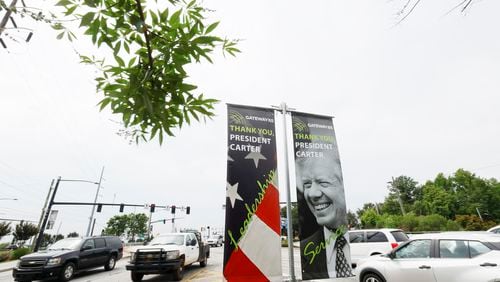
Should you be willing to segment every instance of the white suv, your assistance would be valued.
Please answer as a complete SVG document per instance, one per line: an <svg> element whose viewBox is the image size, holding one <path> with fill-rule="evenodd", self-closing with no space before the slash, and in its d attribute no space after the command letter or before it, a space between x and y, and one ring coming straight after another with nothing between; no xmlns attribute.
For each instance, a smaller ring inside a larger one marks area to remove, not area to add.
<svg viewBox="0 0 500 282"><path fill-rule="evenodd" d="M352 267L355 268L358 260L369 256L388 253L398 246L402 242L409 240L409 238L401 229L367 229L365 230L352 230L348 231L349 235L351 259Z"/></svg>
<svg viewBox="0 0 500 282"><path fill-rule="evenodd" d="M495 234L500 234L500 225L496 225L498 226L492 227L492 228L488 230L488 232L497 233Z"/></svg>

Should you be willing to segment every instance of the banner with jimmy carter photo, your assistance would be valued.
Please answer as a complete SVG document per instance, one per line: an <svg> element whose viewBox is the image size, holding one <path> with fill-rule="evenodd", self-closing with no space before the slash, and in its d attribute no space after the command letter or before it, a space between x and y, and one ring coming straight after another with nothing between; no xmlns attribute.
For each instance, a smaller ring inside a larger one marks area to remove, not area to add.
<svg viewBox="0 0 500 282"><path fill-rule="evenodd" d="M302 275L302 280L343 277L351 277L352 273L348 240L345 196L339 155L332 118L301 113L292 113L293 139L295 162L297 196L299 219L299 232L301 259Z"/></svg>
<svg viewBox="0 0 500 282"><path fill-rule="evenodd" d="M281 281L280 207L279 203L276 144L274 110L261 108L233 105L228 105L228 145L227 168L225 233L223 274L226 281Z"/></svg>

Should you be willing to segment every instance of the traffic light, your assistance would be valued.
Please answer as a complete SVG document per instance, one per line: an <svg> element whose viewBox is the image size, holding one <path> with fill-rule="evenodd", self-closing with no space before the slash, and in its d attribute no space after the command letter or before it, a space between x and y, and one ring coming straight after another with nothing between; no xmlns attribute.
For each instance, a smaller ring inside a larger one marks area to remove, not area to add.
<svg viewBox="0 0 500 282"><path fill-rule="evenodd" d="M120 207L119 212L123 212L124 210L124 204L122 204L124 203L120 204Z"/></svg>
<svg viewBox="0 0 500 282"><path fill-rule="evenodd" d="M164 219L163 222L164 225L166 223L166 219Z"/></svg>
<svg viewBox="0 0 500 282"><path fill-rule="evenodd" d="M190 214L190 206L189 206L187 207L186 208L186 214Z"/></svg>
<svg viewBox="0 0 500 282"><path fill-rule="evenodd" d="M102 204L98 204L97 207L97 212L99 212L100 213L102 209Z"/></svg>
<svg viewBox="0 0 500 282"><path fill-rule="evenodd" d="M172 206L171 209L171 213L174 214L175 214L176 206Z"/></svg>
<svg viewBox="0 0 500 282"><path fill-rule="evenodd" d="M150 211L151 213L155 212L155 204L151 204L150 207Z"/></svg>

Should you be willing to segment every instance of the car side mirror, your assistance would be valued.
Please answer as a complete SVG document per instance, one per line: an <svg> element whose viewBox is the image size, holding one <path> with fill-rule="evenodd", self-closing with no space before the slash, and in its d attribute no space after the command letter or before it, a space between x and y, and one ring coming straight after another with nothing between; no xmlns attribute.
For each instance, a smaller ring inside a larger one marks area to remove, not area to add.
<svg viewBox="0 0 500 282"><path fill-rule="evenodd" d="M395 253L396 252L392 251L388 254L388 256L391 260L395 258Z"/></svg>
<svg viewBox="0 0 500 282"><path fill-rule="evenodd" d="M92 247L88 245L87 246L83 246L81 249L81 251L84 251L92 249Z"/></svg>

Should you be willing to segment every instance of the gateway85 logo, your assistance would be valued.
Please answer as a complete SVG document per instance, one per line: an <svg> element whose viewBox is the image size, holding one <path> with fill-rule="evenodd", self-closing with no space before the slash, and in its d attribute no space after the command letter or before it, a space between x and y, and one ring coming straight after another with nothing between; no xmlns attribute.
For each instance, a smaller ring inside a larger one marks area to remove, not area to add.
<svg viewBox="0 0 500 282"><path fill-rule="evenodd" d="M292 117L292 125L294 132L307 132L308 130L308 126L305 122L300 119L296 117Z"/></svg>
<svg viewBox="0 0 500 282"><path fill-rule="evenodd" d="M234 110L230 110L228 115L230 123L233 124L243 125L247 125L247 122L244 116L240 113Z"/></svg>

